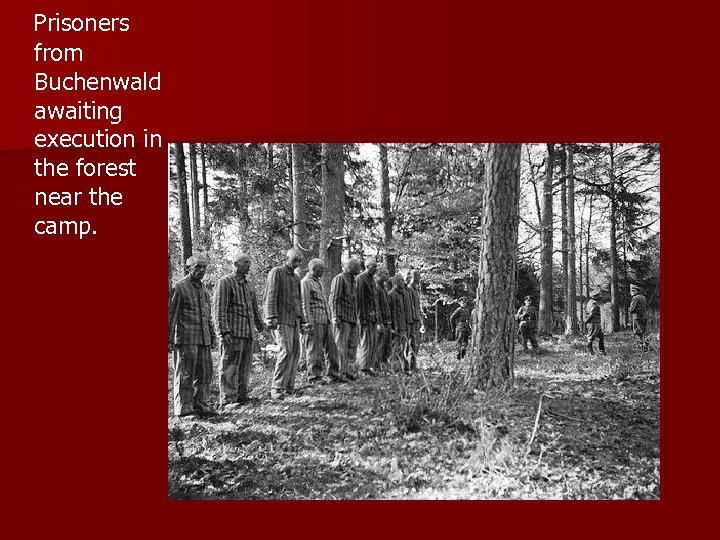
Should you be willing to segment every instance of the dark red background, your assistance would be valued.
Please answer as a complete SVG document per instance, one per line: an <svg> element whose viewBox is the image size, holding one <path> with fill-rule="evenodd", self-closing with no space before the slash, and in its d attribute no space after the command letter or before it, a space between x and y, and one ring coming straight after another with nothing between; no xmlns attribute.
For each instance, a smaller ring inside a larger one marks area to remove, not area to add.
<svg viewBox="0 0 720 540"><path fill-rule="evenodd" d="M106 5L81 1L47 2L45 7L5 7L2 23L3 55L1 155L4 247L5 315L11 322L4 354L4 490L21 508L8 514L27 533L73 533L79 537L151 531L155 534L303 536L361 536L375 528L397 535L480 533L566 537L647 536L678 526L689 535L702 526L715 479L714 448L708 439L718 421L703 421L703 411L713 410L709 355L714 348L680 294L690 280L692 302L703 305L701 279L686 276L690 263L705 264L715 229L700 206L716 175L716 69L714 17L687 3L672 9L653 2L553 3L408 2L150 2L146 0ZM135 179L38 179L31 168L36 155L73 163L78 154L97 161L127 159L119 151L43 152L33 148L34 133L88 130L88 123L37 122L32 117L36 103L72 103L82 98L125 107L121 131L159 131L167 143L175 141L558 141L658 141L662 143L663 319L661 501L573 503L445 502L192 502L167 500L166 311L167 149L132 152L140 173ZM143 71L162 72L162 92L135 94L35 93L34 71L73 72L124 76ZM122 208L36 209L33 204L35 189L86 190L93 185L125 192ZM130 17L130 33L34 33L34 12L71 17ZM84 239L36 236L32 226L40 216L92 219L98 234ZM50 46L83 46L87 59L79 65L34 64L33 47L38 41Z"/></svg>

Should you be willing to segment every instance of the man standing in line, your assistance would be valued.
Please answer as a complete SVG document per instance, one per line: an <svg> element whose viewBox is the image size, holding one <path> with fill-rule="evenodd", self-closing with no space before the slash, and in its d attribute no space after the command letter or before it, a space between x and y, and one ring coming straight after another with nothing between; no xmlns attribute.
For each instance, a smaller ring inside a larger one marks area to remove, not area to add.
<svg viewBox="0 0 720 540"><path fill-rule="evenodd" d="M601 293L600 289L595 289L590 294L590 299L587 304L586 309L587 316L585 322L588 328L588 333L587 337L588 345L588 352L594 355L593 346L593 342L597 337L598 341L599 350L602 355L606 354L604 346L604 336L601 324L601 315L600 306L597 301Z"/></svg>
<svg viewBox="0 0 720 540"><path fill-rule="evenodd" d="M295 378L300 349L299 340L299 335L305 324L301 303L300 280L294 271L300 265L304 258L303 254L297 249L290 249L286 255L286 261L283 265L273 268L268 275L266 283L265 314L267 327L272 330L276 343L280 348L277 354L273 379L271 385L271 398L279 399L296 394L295 386Z"/></svg>
<svg viewBox="0 0 720 540"><path fill-rule="evenodd" d="M361 265L359 260L352 258L345 262L343 271L332 279L329 299L333 328L333 333L337 350L340 372L349 380L357 380L355 364L357 341L357 305L355 293L355 277L360 273Z"/></svg>
<svg viewBox="0 0 720 540"><path fill-rule="evenodd" d="M359 274L355 279L355 286L357 303L359 339L357 354L360 370L364 373L371 376L377 376L374 366L374 357L378 334L377 329L377 313L375 283L373 277L377 270L377 263L375 258L366 258L365 263L365 271Z"/></svg>
<svg viewBox="0 0 720 540"><path fill-rule="evenodd" d="M406 299L404 293L405 283L403 277L399 274L397 274L391 279L392 287L388 294L388 298L390 309L390 323L392 335L391 369L405 369L406 357L405 352L407 341L407 321L405 308L406 304ZM396 365L399 359L400 365Z"/></svg>
<svg viewBox="0 0 720 540"><path fill-rule="evenodd" d="M518 322L518 331L524 352L528 352L527 342L530 341L534 353L539 356L539 346L536 338L537 322L537 310L532 304L532 299L529 295L524 298L524 304L521 306L516 314L516 319Z"/></svg>
<svg viewBox="0 0 720 540"><path fill-rule="evenodd" d="M413 371L417 369L417 355L419 351L419 344L420 334L424 332L424 319L421 306L419 293L420 287L421 275L418 270L413 270L408 275L408 285L407 289L409 293L413 321L412 328L408 327L408 336L410 343L410 370Z"/></svg>
<svg viewBox="0 0 720 540"><path fill-rule="evenodd" d="M249 402L248 387L252 365L253 337L253 323L258 332L266 331L258 307L255 292L246 277L251 265L250 256L241 252L233 257L232 261L236 271L219 279L215 287L212 306L213 314L221 340L221 359L222 365L219 378L220 398L221 405L227 410Z"/></svg>
<svg viewBox="0 0 720 540"><path fill-rule="evenodd" d="M647 318L646 314L647 308L647 299L642 293L642 289L635 284L631 284L630 289L632 296L631 302L629 308L629 312L632 316L632 323L633 333L635 337L635 345L645 351L649 347L646 340Z"/></svg>
<svg viewBox="0 0 720 540"><path fill-rule="evenodd" d="M207 268L207 259L202 255L195 255L188 258L186 262L188 274L173 287L169 310L169 346L173 353L173 396L174 414L178 416L198 415L207 416L216 414L208 403L210 382L212 374L211 350L217 347L210 307L210 297L202 281Z"/></svg>
<svg viewBox="0 0 720 540"><path fill-rule="evenodd" d="M391 350L391 318L387 287L389 275L386 267L380 266L375 276L376 284L375 288L377 309L378 327L379 331L374 363L375 368L383 371L387 371Z"/></svg>
<svg viewBox="0 0 720 540"><path fill-rule="evenodd" d="M306 351L308 380L309 384L324 384L323 377L324 371L331 382L347 382L344 376L340 373L334 339L330 331L330 311L320 280L324 273L325 267L323 260L318 258L311 260L308 265L308 272L301 281L302 307L307 326L303 339ZM324 364L327 364L326 370Z"/></svg>
<svg viewBox="0 0 720 540"><path fill-rule="evenodd" d="M459 360L465 357L470 336L471 329L470 326L470 311L468 308L468 301L466 297L462 297L459 301L460 305L450 316L450 326L454 329L457 345L457 359Z"/></svg>

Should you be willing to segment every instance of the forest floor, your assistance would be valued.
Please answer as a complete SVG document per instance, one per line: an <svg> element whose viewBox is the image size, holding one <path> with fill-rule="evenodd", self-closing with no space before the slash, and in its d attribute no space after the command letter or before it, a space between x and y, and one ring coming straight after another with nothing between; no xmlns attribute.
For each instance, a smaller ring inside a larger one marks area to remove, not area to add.
<svg viewBox="0 0 720 540"><path fill-rule="evenodd" d="M304 388L304 395L273 402L268 396L271 370L259 360L253 367L252 394L261 401L208 419L172 417L169 383L169 497L177 499L659 499L660 440L659 344L646 353L633 349L631 334L619 333L606 336L607 356L586 354L584 339L540 341L543 353L539 358L520 352L515 357L515 389L505 394L475 392L464 398L453 390L458 387L459 364L454 357L454 343L423 343L419 360L422 371L410 377L390 374L349 383ZM217 402L217 381L215 377L213 399ZM298 382L304 381L305 373L298 373Z"/></svg>

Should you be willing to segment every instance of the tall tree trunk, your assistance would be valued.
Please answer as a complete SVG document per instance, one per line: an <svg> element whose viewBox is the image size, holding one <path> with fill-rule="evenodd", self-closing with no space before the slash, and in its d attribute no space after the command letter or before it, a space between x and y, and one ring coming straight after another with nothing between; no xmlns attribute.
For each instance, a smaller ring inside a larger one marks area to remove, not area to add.
<svg viewBox="0 0 720 540"><path fill-rule="evenodd" d="M568 295L567 296L569 276L568 263L568 229L567 200L567 170L565 145L563 144L559 149L560 171L561 176L560 180L561 194L561 253L562 275L561 280L563 305L566 316L570 309Z"/></svg>
<svg viewBox="0 0 720 540"><path fill-rule="evenodd" d="M210 231L209 202L209 197L207 179L206 159L205 150L205 145L201 143L200 148L202 185L203 195L203 229L205 250L210 250L212 244L211 240Z"/></svg>
<svg viewBox="0 0 720 540"><path fill-rule="evenodd" d="M190 219L190 212L188 195L184 148L182 143L175 143L175 158L177 171L179 203L180 211L180 220L182 244L182 264L184 265L186 260L192 255L193 251L192 237Z"/></svg>
<svg viewBox="0 0 720 540"><path fill-rule="evenodd" d="M547 143L547 157L545 177L543 184L543 211L541 227L541 265L538 331L539 335L547 335L552 333L552 301L553 291L552 272L553 242L553 188L552 184L555 152L553 143Z"/></svg>
<svg viewBox="0 0 720 540"><path fill-rule="evenodd" d="M610 238L610 250L611 284L610 290L611 302L611 327L614 332L620 329L619 321L618 284L618 259L616 229L617 211L617 201L615 181L615 167L614 144L610 143L609 193L610 195L610 224L609 228Z"/></svg>
<svg viewBox="0 0 720 540"><path fill-rule="evenodd" d="M580 304L579 311L580 315L578 322L581 331L585 334L585 327L583 313L584 298L583 291L584 276L583 265L583 220L581 215L578 239L578 260L579 290Z"/></svg>
<svg viewBox="0 0 720 540"><path fill-rule="evenodd" d="M576 335L578 332L576 276L576 245L575 222L575 198L574 175L574 151L571 143L567 148L567 223L568 229L567 233L568 241L568 275L567 302L569 306L566 310L566 335Z"/></svg>
<svg viewBox="0 0 720 540"><path fill-rule="evenodd" d="M190 177L192 204L192 234L195 242L198 247L200 246L200 209L199 186L197 163L197 157L196 144L190 142L189 147Z"/></svg>
<svg viewBox="0 0 720 540"><path fill-rule="evenodd" d="M593 207L593 196L591 193L590 197L589 208L589 212L587 224L585 247L585 277L586 293L585 298L589 300L590 292L591 292L590 285L589 271L590 267L590 257L589 259L591 230Z"/></svg>
<svg viewBox="0 0 720 540"><path fill-rule="evenodd" d="M307 228L306 197L306 175L304 159L304 147L300 144L292 144L293 187L293 247L299 249L305 253L309 250Z"/></svg>
<svg viewBox="0 0 720 540"><path fill-rule="evenodd" d="M248 201L249 203L247 180L246 163L245 148L243 144L237 144L235 149L236 159L236 171L238 182L238 208L239 224L238 233L241 250L247 249L245 245L246 241L246 233L250 223L248 207Z"/></svg>
<svg viewBox="0 0 720 540"><path fill-rule="evenodd" d="M487 158L480 233L481 237L477 297L477 323L473 337L477 347L473 361L478 385L484 389L494 388L503 389L512 389L514 378L514 368L513 361L515 337L514 324L514 301L517 284L516 278L517 264L517 247L519 216L519 194L520 144L489 144Z"/></svg>
<svg viewBox="0 0 720 540"><path fill-rule="evenodd" d="M321 281L326 294L329 294L332 278L343 270L341 266L344 230L345 212L345 194L343 144L322 144L322 202L319 256L325 263L326 269Z"/></svg>
<svg viewBox="0 0 720 540"><path fill-rule="evenodd" d="M388 272L391 277L396 273L394 248L392 244L393 236L393 216L391 211L390 198L389 167L388 168L387 144L380 144L379 147L381 172L380 187L381 199L382 217L384 229L384 243L385 249L386 265Z"/></svg>

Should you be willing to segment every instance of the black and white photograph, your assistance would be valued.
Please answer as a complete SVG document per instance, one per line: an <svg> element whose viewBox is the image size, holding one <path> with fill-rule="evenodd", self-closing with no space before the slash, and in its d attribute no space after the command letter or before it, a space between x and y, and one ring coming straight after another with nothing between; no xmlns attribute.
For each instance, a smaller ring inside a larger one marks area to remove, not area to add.
<svg viewBox="0 0 720 540"><path fill-rule="evenodd" d="M184 143L168 145L168 473L169 499L396 500L569 500L660 499L660 145L656 143L325 143Z"/></svg>

